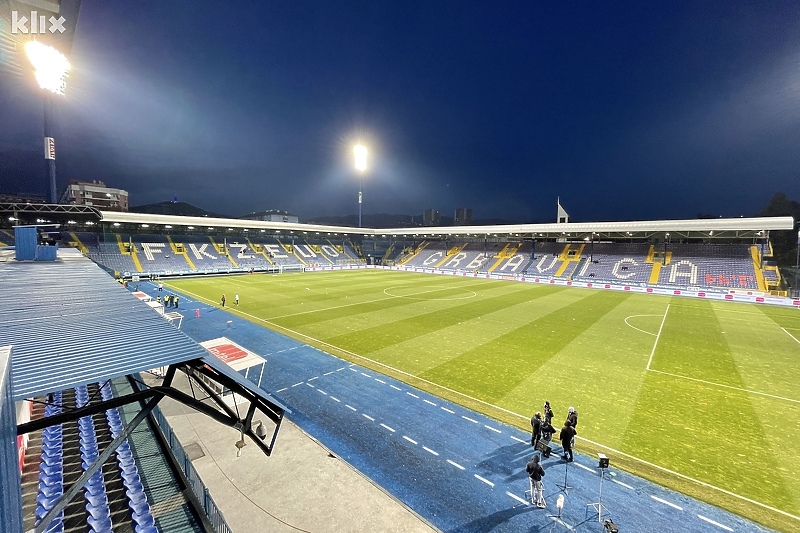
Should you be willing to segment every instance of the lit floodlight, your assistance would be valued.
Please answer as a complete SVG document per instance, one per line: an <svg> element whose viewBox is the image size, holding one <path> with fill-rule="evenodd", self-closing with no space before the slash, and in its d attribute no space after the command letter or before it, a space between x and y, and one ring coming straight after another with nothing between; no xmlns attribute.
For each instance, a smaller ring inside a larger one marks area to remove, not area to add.
<svg viewBox="0 0 800 533"><path fill-rule="evenodd" d="M354 147L355 166L356 170L362 172L366 170L367 164L367 148L360 144L359 144Z"/></svg>
<svg viewBox="0 0 800 533"><path fill-rule="evenodd" d="M24 46L28 57L35 69L35 76L41 88L48 90L54 93L63 95L65 88L65 81L68 71L72 68L66 57L51 46L45 45L36 41L30 41Z"/></svg>

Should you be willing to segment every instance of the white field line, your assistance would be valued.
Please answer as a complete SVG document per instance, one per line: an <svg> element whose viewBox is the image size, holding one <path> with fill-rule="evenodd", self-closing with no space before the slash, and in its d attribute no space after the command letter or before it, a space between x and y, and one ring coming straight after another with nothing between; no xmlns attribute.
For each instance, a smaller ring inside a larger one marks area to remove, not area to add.
<svg viewBox="0 0 800 533"><path fill-rule="evenodd" d="M373 364L427 384L439 389L519 418L528 421L530 417L490 403L461 392L417 376L386 364L322 341L310 336L285 327L248 313L236 311L240 315L250 317L253 321L268 324L278 330L287 331L298 337L304 338L316 343L347 354L353 357L368 361ZM582 437L578 437L586 442L660 471L707 488L752 504L800 522L800 516L798 516L705 482L634 456L608 446ZM216 302L187 291L181 291L208 303L216 304ZM466 420L477 423L475 420L462 416ZM355 411L354 407L346 406Z"/></svg>
<svg viewBox="0 0 800 533"><path fill-rule="evenodd" d="M482 477L477 474L474 474L474 477L486 484L490 486L490 487L494 487L494 483Z"/></svg>
<svg viewBox="0 0 800 533"><path fill-rule="evenodd" d="M787 328L781 327L782 330L794 340L800 344L800 340L790 333L789 332L787 329ZM795 329L793 328L788 328L790 329Z"/></svg>
<svg viewBox="0 0 800 533"><path fill-rule="evenodd" d="M528 505L532 505L527 501L512 493L508 492L506 492L507 495L513 499L523 504Z"/></svg>
<svg viewBox="0 0 800 533"><path fill-rule="evenodd" d="M454 466L463 471L464 469L465 471L465 467L449 459L445 460L450 464Z"/></svg>
<svg viewBox="0 0 800 533"><path fill-rule="evenodd" d="M630 490L634 490L634 488L632 486L617 480L613 479L611 481Z"/></svg>
<svg viewBox="0 0 800 533"><path fill-rule="evenodd" d="M651 363L654 356L655 351L660 338L661 333L671 304L668 304L666 309L654 343L646 368L646 370L650 370Z"/></svg>
<svg viewBox="0 0 800 533"><path fill-rule="evenodd" d="M651 369L648 371L677 378L689 380L713 386L735 390L750 394L763 396L779 400L795 403L800 403L800 400L770 394L738 387L718 383L681 375L657 370Z"/></svg>
<svg viewBox="0 0 800 533"><path fill-rule="evenodd" d="M698 514L697 513L698 518L723 529L731 532L735 531L733 529L727 526L713 520L702 515Z"/></svg>
<svg viewBox="0 0 800 533"><path fill-rule="evenodd" d="M683 510L683 508L677 505L666 500L660 498L653 495L650 497L654 500L681 511Z"/></svg>
<svg viewBox="0 0 800 533"><path fill-rule="evenodd" d="M654 333L643 330L632 325L628 322L628 319L638 317L646 317L661 316L659 315L633 315L626 317L624 320L625 324L634 329L641 332L649 335L656 336L656 334Z"/></svg>

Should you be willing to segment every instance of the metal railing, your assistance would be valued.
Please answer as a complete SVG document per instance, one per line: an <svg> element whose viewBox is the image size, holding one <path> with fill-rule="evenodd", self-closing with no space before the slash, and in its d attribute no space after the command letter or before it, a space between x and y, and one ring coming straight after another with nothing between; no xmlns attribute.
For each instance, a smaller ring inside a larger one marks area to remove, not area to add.
<svg viewBox="0 0 800 533"><path fill-rule="evenodd" d="M204 512L217 533L233 533L231 529L226 522L221 512L212 498L207 488L184 451L183 447L170 426L160 409L156 407L152 413L153 418L159 427L175 458L176 462L180 465L187 480L192 490L202 505Z"/></svg>

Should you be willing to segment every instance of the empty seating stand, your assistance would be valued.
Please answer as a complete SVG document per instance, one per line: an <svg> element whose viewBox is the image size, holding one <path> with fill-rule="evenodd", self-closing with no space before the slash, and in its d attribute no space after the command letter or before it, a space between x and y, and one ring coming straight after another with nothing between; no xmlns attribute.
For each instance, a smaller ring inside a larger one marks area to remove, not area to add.
<svg viewBox="0 0 800 533"><path fill-rule="evenodd" d="M74 497L46 528L47 532L89 531L93 532L132 531L139 533L154 533L158 531L130 445L125 441L117 448L115 460L110 459L90 477L83 488L82 495ZM35 511L33 524L37 525L62 497L64 493L97 459L102 452L124 429L118 409L108 409L105 414L81 417L77 423L54 425L43 430ZM112 397L110 383L88 386L81 386L48 396L44 412L45 417L61 413L64 408L82 407L97 397L107 400Z"/></svg>

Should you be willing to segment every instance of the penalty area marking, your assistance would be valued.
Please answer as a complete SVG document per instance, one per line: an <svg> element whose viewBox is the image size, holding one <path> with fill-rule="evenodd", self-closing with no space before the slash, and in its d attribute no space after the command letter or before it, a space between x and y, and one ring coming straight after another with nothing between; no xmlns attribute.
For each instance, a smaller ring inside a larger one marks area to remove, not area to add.
<svg viewBox="0 0 800 533"><path fill-rule="evenodd" d="M787 328L781 327L782 330L794 340L799 344L800 344L800 340L790 333L787 329ZM795 329L795 328L788 328L790 329L796 330Z"/></svg>
<svg viewBox="0 0 800 533"><path fill-rule="evenodd" d="M774 399L796 403L800 403L800 400L771 394L753 390L718 383L682 375L662 371L653 369L648 369L648 371L668 376L693 381L717 387L730 389L750 394L768 397Z"/></svg>
<svg viewBox="0 0 800 533"><path fill-rule="evenodd" d="M656 334L639 328L629 323L628 321L630 318L643 317L659 317L662 315L631 315L624 319L625 324L634 329L641 332L649 335L656 336Z"/></svg>
<svg viewBox="0 0 800 533"><path fill-rule="evenodd" d="M657 334L646 368L646 370L650 370L650 368L660 337L668 312L670 308L670 304L668 304L662 319L662 321Z"/></svg>
<svg viewBox="0 0 800 533"><path fill-rule="evenodd" d="M235 312L240 315L250 317L254 322L268 324L278 330L289 332L296 336L315 342L315 343L346 354L420 381L438 389L443 390L491 408L525 420L529 420L529 415L524 415L469 395L457 390L442 385L405 371L315 338L311 336L283 326L264 318L240 311ZM800 516L788 512L717 486L621 451L614 448L589 439L581 438L586 442L655 469L701 486L755 505L794 520L800 522ZM198 301L216 304L215 300L209 299L187 291L182 292L196 297ZM477 423L477 421L461 415L464 419ZM357 411L354 407L346 405L350 410Z"/></svg>

